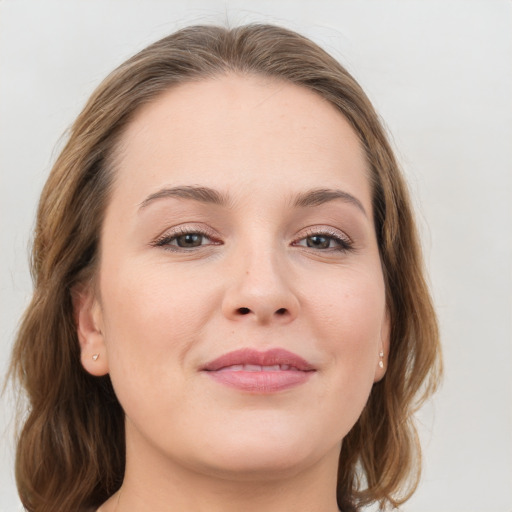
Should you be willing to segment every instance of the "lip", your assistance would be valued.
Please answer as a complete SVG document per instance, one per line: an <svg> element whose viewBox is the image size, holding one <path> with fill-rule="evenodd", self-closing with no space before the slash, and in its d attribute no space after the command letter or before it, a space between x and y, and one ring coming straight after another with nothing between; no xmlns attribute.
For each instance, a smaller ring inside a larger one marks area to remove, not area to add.
<svg viewBox="0 0 512 512"><path fill-rule="evenodd" d="M306 382L316 370L313 365L298 355L284 349L279 348L262 351L246 348L227 353L205 364L201 369L207 376L224 385L244 391L255 393L272 393L300 385Z"/></svg>

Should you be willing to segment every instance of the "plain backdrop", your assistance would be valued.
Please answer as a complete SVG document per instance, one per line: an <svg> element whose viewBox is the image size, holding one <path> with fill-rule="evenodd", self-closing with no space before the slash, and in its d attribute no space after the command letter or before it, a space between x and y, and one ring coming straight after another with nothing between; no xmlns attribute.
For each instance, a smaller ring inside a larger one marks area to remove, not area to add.
<svg viewBox="0 0 512 512"><path fill-rule="evenodd" d="M406 512L512 512L512 59L512 5L511 1L391 0L164 1L94 0L38 1L0 1L0 373L5 372L17 322L30 297L31 283L28 271L28 249L38 195L62 142L63 134L100 80L131 54L172 31L192 23L241 24L259 20L281 24L309 36L339 59L358 79L384 119L408 179L417 208L431 284L441 324L446 374L441 390L419 415L421 437L424 445L424 476L416 495L400 509ZM13 475L13 405L9 392L2 400L0 410L0 512L19 510Z"/></svg>

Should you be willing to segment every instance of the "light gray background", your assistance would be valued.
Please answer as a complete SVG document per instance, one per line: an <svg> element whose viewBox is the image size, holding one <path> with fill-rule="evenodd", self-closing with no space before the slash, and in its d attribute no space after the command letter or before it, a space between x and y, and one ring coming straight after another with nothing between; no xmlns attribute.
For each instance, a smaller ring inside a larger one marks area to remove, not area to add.
<svg viewBox="0 0 512 512"><path fill-rule="evenodd" d="M60 145L58 141L96 85L112 68L149 43L189 23L227 23L233 25L259 20L285 25L314 39L344 63L364 87L389 128L417 204L426 257L441 324L447 377L439 394L420 415L425 461L424 477L415 497L401 509L406 512L512 512L512 123L512 2L495 0L323 1L114 1L39 1L5 0L0 3L0 217L0 373L5 371L16 323L29 298L31 285L27 267L27 250L38 195ZM12 403L7 395L0 407L0 512L14 511L18 506L12 472Z"/></svg>

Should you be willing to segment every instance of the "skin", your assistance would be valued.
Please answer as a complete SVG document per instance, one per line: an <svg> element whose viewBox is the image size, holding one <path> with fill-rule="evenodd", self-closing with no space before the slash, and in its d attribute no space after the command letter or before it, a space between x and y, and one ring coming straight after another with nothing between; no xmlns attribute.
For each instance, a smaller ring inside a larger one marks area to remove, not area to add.
<svg viewBox="0 0 512 512"><path fill-rule="evenodd" d="M374 382L382 378L386 368L379 368L380 350L387 354L389 329L383 277L372 217L371 191L365 159L355 132L336 109L314 93L291 84L254 77L229 75L173 88L139 111L122 138L112 197L104 221L97 285L81 291L76 307L83 366L93 375L109 374L126 415L127 465L122 491L104 504L100 511L210 511L253 510L336 511L336 470L342 440L360 416ZM317 371L302 385L272 393L251 393L222 385L200 371L202 365L230 351L248 347L261 351L277 347L296 353L312 364ZM227 201L223 205L180 197L150 197L164 188L209 186ZM295 205L297 196L317 188L340 190L356 199L337 198L311 206ZM184 233L198 233L195 247L178 247Z"/></svg>

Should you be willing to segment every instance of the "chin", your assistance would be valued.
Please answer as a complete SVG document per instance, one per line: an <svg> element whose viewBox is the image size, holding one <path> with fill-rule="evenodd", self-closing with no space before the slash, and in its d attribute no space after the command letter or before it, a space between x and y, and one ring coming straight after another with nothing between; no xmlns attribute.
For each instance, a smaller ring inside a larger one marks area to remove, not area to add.
<svg viewBox="0 0 512 512"><path fill-rule="evenodd" d="M241 480L270 480L287 476L292 476L323 458L334 449L338 453L341 446L341 441L335 438L330 444L327 436L320 436L306 429L297 428L296 423L292 428L288 425L262 421L258 421L249 428L241 429L225 429L216 436L212 436L208 439L206 448L202 453L202 464L207 467L207 471L227 478Z"/></svg>

